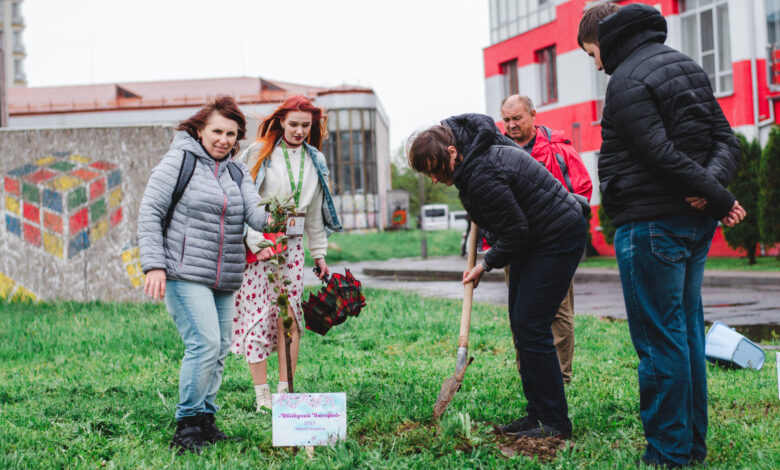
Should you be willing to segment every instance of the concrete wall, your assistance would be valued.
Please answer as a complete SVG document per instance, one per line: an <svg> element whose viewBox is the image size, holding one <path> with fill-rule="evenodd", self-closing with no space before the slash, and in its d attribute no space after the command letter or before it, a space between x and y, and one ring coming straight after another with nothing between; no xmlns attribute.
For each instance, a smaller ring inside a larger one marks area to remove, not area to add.
<svg viewBox="0 0 780 470"><path fill-rule="evenodd" d="M65 129L0 130L0 170L2 181L2 213L0 220L0 295L44 300L63 299L84 301L97 300L134 301L143 299L141 274L135 239L138 207L150 172L169 147L173 134L171 126L139 126L135 127L100 127Z"/></svg>

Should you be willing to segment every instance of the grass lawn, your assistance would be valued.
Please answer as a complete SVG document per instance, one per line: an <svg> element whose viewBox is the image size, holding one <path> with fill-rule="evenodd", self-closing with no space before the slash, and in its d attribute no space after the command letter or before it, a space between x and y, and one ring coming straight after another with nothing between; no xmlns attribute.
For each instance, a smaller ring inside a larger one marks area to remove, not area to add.
<svg viewBox="0 0 780 470"><path fill-rule="evenodd" d="M718 270L757 271L780 271L780 260L774 257L757 257L755 265L748 265L748 258L737 258L715 257L708 258L706 264L705 269ZM617 268L617 263L615 257L588 257L579 264L583 267Z"/></svg>
<svg viewBox="0 0 780 470"><path fill-rule="evenodd" d="M298 391L348 393L348 440L333 448L317 448L313 458L271 445L271 416L254 412L254 396L248 369L240 358L229 355L218 402L222 407L217 420L226 432L243 440L210 446L200 455L177 456L166 448L173 433L179 363L184 348L162 304L45 303L41 304L0 304L0 468L397 468L634 468L644 445L638 414L637 362L625 323L585 316L576 318L577 347L573 383L566 389L575 436L551 463L520 456L506 458L490 431L489 422L505 423L522 415L525 404L515 366L505 309L480 303L473 310L470 351L475 357L461 389L438 425L432 421L432 408L442 382L454 372L460 302L424 298L406 293L367 289L368 305L359 318L352 318L323 337L307 332L304 336L296 384ZM708 468L775 469L780 461L780 425L774 354L770 354L762 371L709 368L710 422ZM268 374L276 378L275 358Z"/></svg>
<svg viewBox="0 0 780 470"><path fill-rule="evenodd" d="M359 233L334 233L328 239L329 248L326 259L328 263L335 263L343 261L352 262L376 260L385 260L393 258L418 257L421 255L421 240L423 232L415 229L411 230ZM425 232L429 256L437 256L460 255L462 232L455 230L443 230L439 231ZM306 265L314 265L306 247Z"/></svg>

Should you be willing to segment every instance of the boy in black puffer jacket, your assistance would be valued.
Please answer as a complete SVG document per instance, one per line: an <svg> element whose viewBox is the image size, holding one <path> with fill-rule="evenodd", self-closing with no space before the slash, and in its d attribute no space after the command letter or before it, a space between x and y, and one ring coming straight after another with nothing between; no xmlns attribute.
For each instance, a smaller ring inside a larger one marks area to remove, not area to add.
<svg viewBox="0 0 780 470"><path fill-rule="evenodd" d="M740 155L740 147L712 91L707 73L689 57L663 44L667 33L665 18L649 5L633 4L622 7L613 3L601 3L586 11L579 25L578 43L595 61L596 67L610 75L602 120L602 145L598 164L603 206L616 228L615 243L631 337L639 358L640 413L647 442L643 460L654 465L682 466L703 461L706 456L707 394L701 288L704 265L718 219L730 227L744 218L745 211L726 188L737 167Z"/></svg>
<svg viewBox="0 0 780 470"><path fill-rule="evenodd" d="M438 182L457 186L463 206L478 226L490 232L492 244L482 263L464 274L463 283L473 282L476 287L483 272L509 265L509 314L517 353L522 363L521 380L527 402L527 415L506 426L501 427L501 431L517 436L571 436L571 428L561 372L553 342L551 324L566 293L584 249L587 231L581 205L551 173L499 131L488 115L466 114L449 118L411 138L408 153L410 167Z"/></svg>

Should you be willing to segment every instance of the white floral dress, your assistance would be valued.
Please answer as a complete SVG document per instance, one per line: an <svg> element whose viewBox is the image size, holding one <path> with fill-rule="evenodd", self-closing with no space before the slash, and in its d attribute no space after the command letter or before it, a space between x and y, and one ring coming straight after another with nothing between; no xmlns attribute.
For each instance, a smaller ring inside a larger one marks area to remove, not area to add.
<svg viewBox="0 0 780 470"><path fill-rule="evenodd" d="M279 333L277 323L279 308L274 302L276 295L273 286L268 280L267 273L275 270L274 266L263 260L247 265L244 272L244 282L235 297L235 315L233 319L232 352L244 356L249 363L263 362L277 347ZM287 286L290 303L294 312L299 332L303 333L301 301L303 286L303 271L304 259L303 236L290 237L283 270L284 277L293 282ZM276 277L275 284L281 285L283 278Z"/></svg>

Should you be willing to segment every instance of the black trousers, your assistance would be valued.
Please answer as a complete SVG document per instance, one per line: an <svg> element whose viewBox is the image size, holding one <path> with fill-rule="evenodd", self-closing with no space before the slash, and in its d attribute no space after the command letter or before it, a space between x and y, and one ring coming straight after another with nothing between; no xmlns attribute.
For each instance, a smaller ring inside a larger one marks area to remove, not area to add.
<svg viewBox="0 0 780 470"><path fill-rule="evenodd" d="M570 432L572 426L568 416L568 408L559 363L553 341L551 326L560 305L567 292L575 271L584 251L587 235L587 225L584 218L580 224L568 231L566 235L555 241L544 244L522 258L513 261L510 265L509 288L509 309L510 323L515 340L515 348L522 364L521 375L523 391L528 402L527 411L530 417L564 432Z"/></svg>

